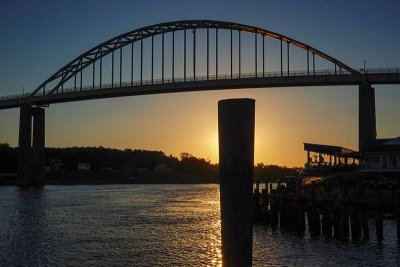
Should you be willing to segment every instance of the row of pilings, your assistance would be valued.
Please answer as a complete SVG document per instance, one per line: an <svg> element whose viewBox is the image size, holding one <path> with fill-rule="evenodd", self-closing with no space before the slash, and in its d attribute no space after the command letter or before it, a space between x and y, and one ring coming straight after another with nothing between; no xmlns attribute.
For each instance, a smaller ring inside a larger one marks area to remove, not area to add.
<svg viewBox="0 0 400 267"><path fill-rule="evenodd" d="M392 194L390 200L383 198L378 191L374 197L367 197L363 194L359 192L357 198L344 195L339 198L326 197L322 198L320 197L316 198L309 194L297 194L281 188L274 189L270 186L268 191L268 186L260 191L258 185L253 194L253 221L257 223L261 222L296 233L305 233L307 230L311 236L318 236L322 235L326 237L344 241L350 240L355 241L368 240L370 237L370 226L368 222L369 218L375 220L375 229L376 239L380 241L383 240L384 234L384 210L386 215L390 214L392 219L395 219L397 224L397 237L400 242L400 202L392 189Z"/></svg>

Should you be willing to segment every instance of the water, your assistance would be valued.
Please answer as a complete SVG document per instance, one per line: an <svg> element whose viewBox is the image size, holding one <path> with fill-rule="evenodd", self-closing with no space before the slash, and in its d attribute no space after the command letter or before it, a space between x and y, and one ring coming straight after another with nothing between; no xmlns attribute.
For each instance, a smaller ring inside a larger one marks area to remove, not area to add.
<svg viewBox="0 0 400 267"><path fill-rule="evenodd" d="M219 190L217 185L97 185L93 186L47 186L40 190L22 190L15 187L0 187L0 266L6 266L170 266L221 266L221 258L219 200ZM253 258L254 266L380 266L397 266L400 262L400 250L397 241L394 221L385 221L385 240L380 243L375 240L371 223L371 241L356 243L345 243L326 239L322 237L314 239L307 235L296 235L263 225L255 225L254 230L254 245Z"/></svg>

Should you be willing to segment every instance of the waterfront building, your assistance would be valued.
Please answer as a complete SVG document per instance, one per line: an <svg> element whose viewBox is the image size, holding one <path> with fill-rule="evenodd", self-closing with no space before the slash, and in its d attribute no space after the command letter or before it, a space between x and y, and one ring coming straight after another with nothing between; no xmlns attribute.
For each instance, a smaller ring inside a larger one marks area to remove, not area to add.
<svg viewBox="0 0 400 267"><path fill-rule="evenodd" d="M307 154L307 159L303 173L306 175L315 175L324 176L333 173L355 171L362 173L378 174L388 177L400 177L400 137L395 138L385 139L375 139L369 148L362 152L353 150L339 146L325 145L320 144L304 143L304 149Z"/></svg>

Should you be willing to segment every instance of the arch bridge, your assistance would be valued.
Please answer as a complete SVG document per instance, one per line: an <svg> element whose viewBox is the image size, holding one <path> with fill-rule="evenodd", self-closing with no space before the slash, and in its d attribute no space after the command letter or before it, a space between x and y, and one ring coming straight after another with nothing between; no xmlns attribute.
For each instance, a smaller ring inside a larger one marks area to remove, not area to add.
<svg viewBox="0 0 400 267"><path fill-rule="evenodd" d="M44 174L44 106L57 103L104 98L177 92L226 89L329 85L359 85L359 115L359 142L360 150L366 149L376 137L374 90L370 84L398 84L400 80L399 69L354 69L335 58L311 46L283 35L253 26L230 22L206 20L184 20L157 24L137 29L120 35L98 45L82 54L57 71L30 93L18 95L0 97L0 109L21 108L19 144L18 184L42 183ZM33 138L31 133L33 126Z"/></svg>

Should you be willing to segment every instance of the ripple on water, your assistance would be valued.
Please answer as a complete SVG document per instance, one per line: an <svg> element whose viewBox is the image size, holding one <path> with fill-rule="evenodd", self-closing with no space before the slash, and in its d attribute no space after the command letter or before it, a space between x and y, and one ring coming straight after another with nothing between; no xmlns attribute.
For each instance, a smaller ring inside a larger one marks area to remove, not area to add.
<svg viewBox="0 0 400 267"><path fill-rule="evenodd" d="M49 266L62 265L87 266L221 266L221 260L219 189L217 185L99 185L95 186L47 186L40 190L21 190L14 187L0 187L0 261L2 266ZM354 265L358 266L397 265L400 261L399 247L397 243L394 221L385 221L385 241L381 244L372 238L369 242L351 243L343 243L321 238L313 239L308 235L299 236L262 225L255 225L254 230L253 262L255 266L333 266ZM375 234L372 230L371 237Z"/></svg>

